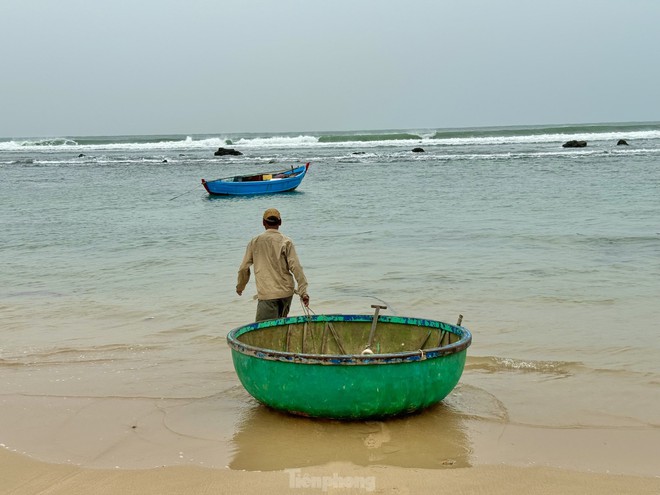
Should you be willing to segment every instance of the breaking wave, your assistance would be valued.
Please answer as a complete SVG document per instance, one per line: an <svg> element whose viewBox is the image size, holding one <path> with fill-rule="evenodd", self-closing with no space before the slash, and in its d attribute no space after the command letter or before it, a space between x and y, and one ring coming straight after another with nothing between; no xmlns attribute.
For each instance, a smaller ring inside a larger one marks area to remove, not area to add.
<svg viewBox="0 0 660 495"><path fill-rule="evenodd" d="M469 357L465 366L465 370L480 371L492 373L501 372L531 372L563 376L569 376L575 373L579 369L583 367L582 363L576 362L552 361L546 361L526 360L488 356L482 357Z"/></svg>
<svg viewBox="0 0 660 495"><path fill-rule="evenodd" d="M639 142L660 138L660 123L632 124L615 124L484 128L407 130L353 132L262 133L232 133L221 135L206 134L186 135L70 137L0 140L0 151L37 151L65 149L82 152L89 149L138 151L145 150L211 150L219 147L232 146L249 149L272 148L318 148L358 146L362 147L381 146L388 147L417 145L446 146L559 143L574 139L596 142L616 141L620 139Z"/></svg>

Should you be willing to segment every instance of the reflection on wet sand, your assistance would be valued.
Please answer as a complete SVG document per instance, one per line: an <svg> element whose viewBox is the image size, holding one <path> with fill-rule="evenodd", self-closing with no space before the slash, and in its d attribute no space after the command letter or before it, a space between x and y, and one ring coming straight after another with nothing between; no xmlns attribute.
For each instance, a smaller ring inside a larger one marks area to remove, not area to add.
<svg viewBox="0 0 660 495"><path fill-rule="evenodd" d="M335 461L345 461L360 465L385 465L422 468L468 467L471 449L463 416L447 404L441 403L418 414L380 421L345 422L304 418L286 414L258 405L246 412L244 420L238 424L232 440L236 453L228 466L233 469L265 471L319 465Z"/></svg>

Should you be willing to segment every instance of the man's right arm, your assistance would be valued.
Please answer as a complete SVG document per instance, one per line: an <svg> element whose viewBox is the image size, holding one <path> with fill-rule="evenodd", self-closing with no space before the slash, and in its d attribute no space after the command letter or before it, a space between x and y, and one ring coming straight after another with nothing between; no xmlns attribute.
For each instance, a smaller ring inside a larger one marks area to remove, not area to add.
<svg viewBox="0 0 660 495"><path fill-rule="evenodd" d="M250 276L250 267L253 263L252 247L252 243L250 242L247 247L243 260L239 268L238 273L238 278L236 288L236 293L240 296L245 288L249 280Z"/></svg>

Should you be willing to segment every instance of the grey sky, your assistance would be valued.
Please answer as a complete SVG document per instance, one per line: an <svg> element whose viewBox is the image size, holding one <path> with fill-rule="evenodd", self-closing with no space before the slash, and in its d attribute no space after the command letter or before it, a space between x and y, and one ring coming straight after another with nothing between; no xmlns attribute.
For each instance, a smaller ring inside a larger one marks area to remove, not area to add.
<svg viewBox="0 0 660 495"><path fill-rule="evenodd" d="M0 137L183 133L264 132L419 128L660 120L660 0L518 0L395 1L379 0L235 0L0 0Z"/></svg>

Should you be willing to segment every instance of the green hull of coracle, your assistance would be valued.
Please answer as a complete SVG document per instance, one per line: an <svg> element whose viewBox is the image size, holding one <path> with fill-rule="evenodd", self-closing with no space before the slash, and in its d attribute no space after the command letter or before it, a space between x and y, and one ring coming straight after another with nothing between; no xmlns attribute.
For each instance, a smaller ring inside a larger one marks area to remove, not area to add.
<svg viewBox="0 0 660 495"><path fill-rule="evenodd" d="M376 354L364 355L360 353L367 341L372 319L369 315L317 315L309 318L296 317L250 324L232 331L228 337L236 372L245 389L258 401L268 406L299 415L338 419L361 419L394 416L424 409L444 399L457 384L462 374L471 335L467 329L431 320L384 316L379 317L372 348ZM345 353L336 353L340 347Z"/></svg>

